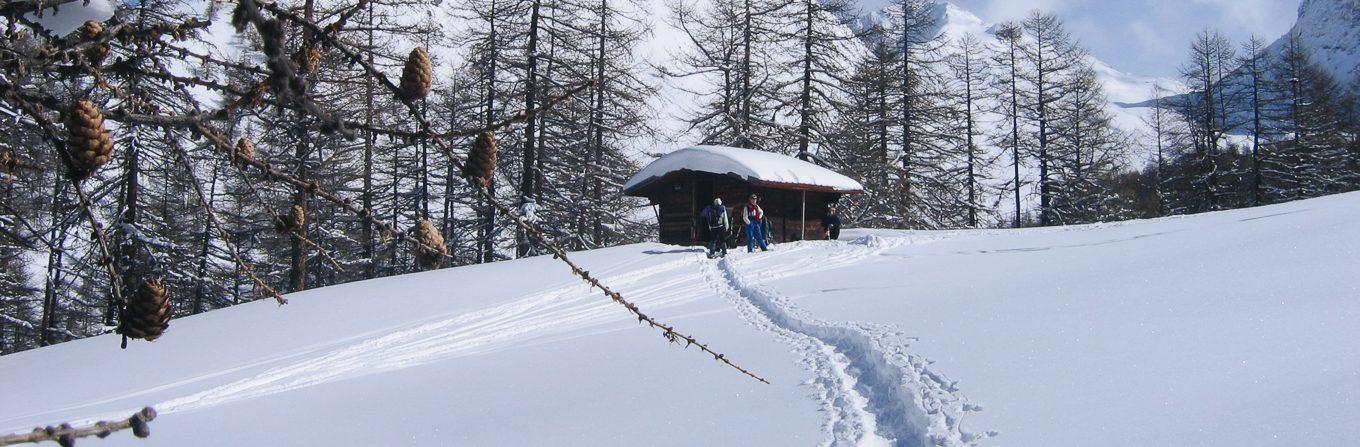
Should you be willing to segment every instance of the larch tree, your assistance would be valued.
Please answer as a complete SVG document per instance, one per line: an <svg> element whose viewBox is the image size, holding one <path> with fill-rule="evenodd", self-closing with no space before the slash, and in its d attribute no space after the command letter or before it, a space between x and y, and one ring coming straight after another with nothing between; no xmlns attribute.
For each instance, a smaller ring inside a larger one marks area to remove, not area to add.
<svg viewBox="0 0 1360 447"><path fill-rule="evenodd" d="M1050 150L1057 136L1052 130L1056 116L1056 104L1065 99L1079 79L1076 73L1085 57L1085 51L1078 46L1059 18L1051 14L1034 11L1019 26L1030 45L1021 46L1027 69L1020 72L1026 86L1033 94L1031 101L1022 107L1023 114L1035 126L1031 155L1038 164L1037 190L1040 202L1038 223L1042 226L1052 225L1058 222L1053 206L1053 200L1057 192L1053 176L1059 156Z"/></svg>
<svg viewBox="0 0 1360 447"><path fill-rule="evenodd" d="M704 6L675 1L668 3L675 26L684 32L689 44L674 51L675 65L656 68L680 90L698 97L700 102L697 110L682 111L687 133L695 133L694 138L705 144L728 145L752 149L777 150L781 144L781 123L777 115L781 102L779 55L775 53L774 27L778 25L776 14L784 7L784 3L765 0L718 0ZM688 87L698 82L704 87Z"/></svg>
<svg viewBox="0 0 1360 447"><path fill-rule="evenodd" d="M996 127L990 138L992 144L1009 152L1011 157L1012 177L1007 186L1013 199L1014 214L1012 225L1017 227L1023 224L1022 188L1024 184L1021 174L1022 156L1029 146L1028 129L1022 120L1024 116L1022 110L1030 100L1031 91L1024 86L1022 76L1026 43L1023 39L1023 32L1019 23L1007 22L997 26L991 64L994 74L989 86L989 95L995 108L993 112L1002 118L1003 125Z"/></svg>

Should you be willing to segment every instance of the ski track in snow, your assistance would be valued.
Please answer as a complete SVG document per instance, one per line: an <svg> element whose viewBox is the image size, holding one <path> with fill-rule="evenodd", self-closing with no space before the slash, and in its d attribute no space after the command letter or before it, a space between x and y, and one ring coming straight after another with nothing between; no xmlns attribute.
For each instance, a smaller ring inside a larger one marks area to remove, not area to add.
<svg viewBox="0 0 1360 447"><path fill-rule="evenodd" d="M784 249L754 257L726 258L705 267L705 276L712 285L732 301L741 315L758 327L793 345L815 377L811 382L828 418L825 427L828 445L969 446L995 433L976 435L962 429L963 414L981 409L966 402L952 382L930 370L930 361L905 352L906 342L902 334L889 327L839 324L815 320L772 289L748 278L756 275L763 281L856 264L898 245L913 242L905 237L889 239L868 235L849 243L837 242L829 253L810 256L806 252L818 248L825 249L825 243L784 243ZM745 275L737 270L737 264L743 260L766 261L796 255L798 260L772 263L776 266Z"/></svg>
<svg viewBox="0 0 1360 447"><path fill-rule="evenodd" d="M190 380L89 402L65 410L96 405L248 369L268 367L265 371L232 382L163 401L152 405L162 414L188 411L285 392L335 381L402 369L447 359L482 354L602 333L629 327L609 324L629 321L612 301L574 280L507 303L469 312L462 312L359 336L327 346L309 348L286 356L261 360L232 370ZM602 274L604 281L627 295L636 297L639 306L649 310L671 307L701 298L707 287L679 271L691 271L701 258L697 255L678 260L617 274ZM118 417L137 410L130 409L82 418L89 421Z"/></svg>

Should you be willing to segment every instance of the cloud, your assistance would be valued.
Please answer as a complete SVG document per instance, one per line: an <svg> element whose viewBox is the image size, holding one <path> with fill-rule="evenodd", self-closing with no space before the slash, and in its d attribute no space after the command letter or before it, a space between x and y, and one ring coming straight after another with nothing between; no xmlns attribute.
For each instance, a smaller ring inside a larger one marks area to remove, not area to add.
<svg viewBox="0 0 1360 447"><path fill-rule="evenodd" d="M1276 0L1193 0L1189 3L1203 6L1208 9L1220 12L1215 18L1220 27L1263 29L1275 29L1293 23L1298 2L1292 1L1283 2Z"/></svg>

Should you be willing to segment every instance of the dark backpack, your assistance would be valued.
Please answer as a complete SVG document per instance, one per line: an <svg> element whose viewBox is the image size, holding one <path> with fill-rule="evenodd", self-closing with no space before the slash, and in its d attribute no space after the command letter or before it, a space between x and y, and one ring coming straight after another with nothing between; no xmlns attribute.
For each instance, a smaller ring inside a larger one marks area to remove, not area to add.
<svg viewBox="0 0 1360 447"><path fill-rule="evenodd" d="M722 226L722 222L720 222L724 215L723 210L717 209L717 204L704 209L701 215L709 229L715 229Z"/></svg>

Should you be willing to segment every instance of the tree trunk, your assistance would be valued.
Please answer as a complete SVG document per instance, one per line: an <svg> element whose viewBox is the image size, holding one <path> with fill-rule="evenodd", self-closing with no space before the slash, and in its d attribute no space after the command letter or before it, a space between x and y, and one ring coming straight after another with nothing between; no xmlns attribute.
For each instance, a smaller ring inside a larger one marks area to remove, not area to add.
<svg viewBox="0 0 1360 447"><path fill-rule="evenodd" d="M212 223L205 217L204 227L200 236L199 264L197 270L198 285L196 291L191 313L196 314L203 312L204 308L203 303L206 297L207 271L211 243ZM219 171L219 163L214 159L207 197L208 202L205 206L209 209L214 209L216 193L216 184Z"/></svg>
<svg viewBox="0 0 1360 447"><path fill-rule="evenodd" d="M489 52L487 86L485 106L485 125L489 127L493 125L495 121L496 80L499 54L497 42L497 0L491 0L491 8L489 20ZM481 212L481 233L479 239L479 261L485 263L494 262L495 214L496 210L490 200L485 200ZM487 186L487 193L494 198L496 189L493 175Z"/></svg>
<svg viewBox="0 0 1360 447"><path fill-rule="evenodd" d="M601 174L604 167L603 128L600 122L604 114L606 51L606 40L608 29L608 18L609 8L607 0L601 0L600 7L600 14L599 35L595 68L595 78L600 84L596 87L595 92L594 104L592 108L593 144L593 154L594 166L588 166L593 191L592 197L596 200L603 201L603 181ZM598 209L592 213L592 231L594 245L597 247L605 245L603 223Z"/></svg>
<svg viewBox="0 0 1360 447"><path fill-rule="evenodd" d="M522 173L520 189L520 205L526 207L537 198L537 160L538 156L536 145L538 117L527 119L524 134L524 142L522 158ZM533 0L532 4L528 36L525 103L524 110L533 110L537 103L537 93L538 33L540 14L540 0ZM528 235L521 228L517 233L517 256L522 257L530 253L530 243Z"/></svg>
<svg viewBox="0 0 1360 447"><path fill-rule="evenodd" d="M375 134L370 130L365 132L363 152L363 180L362 205L365 212L372 215L374 190L373 177L373 162ZM371 219L361 219L361 234L365 260L364 279L370 279L376 277L376 252L374 230ZM374 118L374 80L369 76L364 76L365 90L365 127L372 130ZM375 50L374 45L374 15L373 2L368 2L367 7L367 63L373 67Z"/></svg>
<svg viewBox="0 0 1360 447"><path fill-rule="evenodd" d="M1011 38L1009 45L1011 101L1012 150L1013 158L1013 179L1015 215L1014 225L1018 227L1021 223L1021 180L1019 167L1020 163L1019 142L1019 129L1018 125L1019 115L1018 90L1017 41Z"/></svg>
<svg viewBox="0 0 1360 447"><path fill-rule="evenodd" d="M805 23L805 32L803 42L804 51L802 81L802 88L800 102L800 122L798 130L799 146L797 158L805 161L809 160L811 106L811 84L812 70L814 21L814 0L806 0Z"/></svg>

